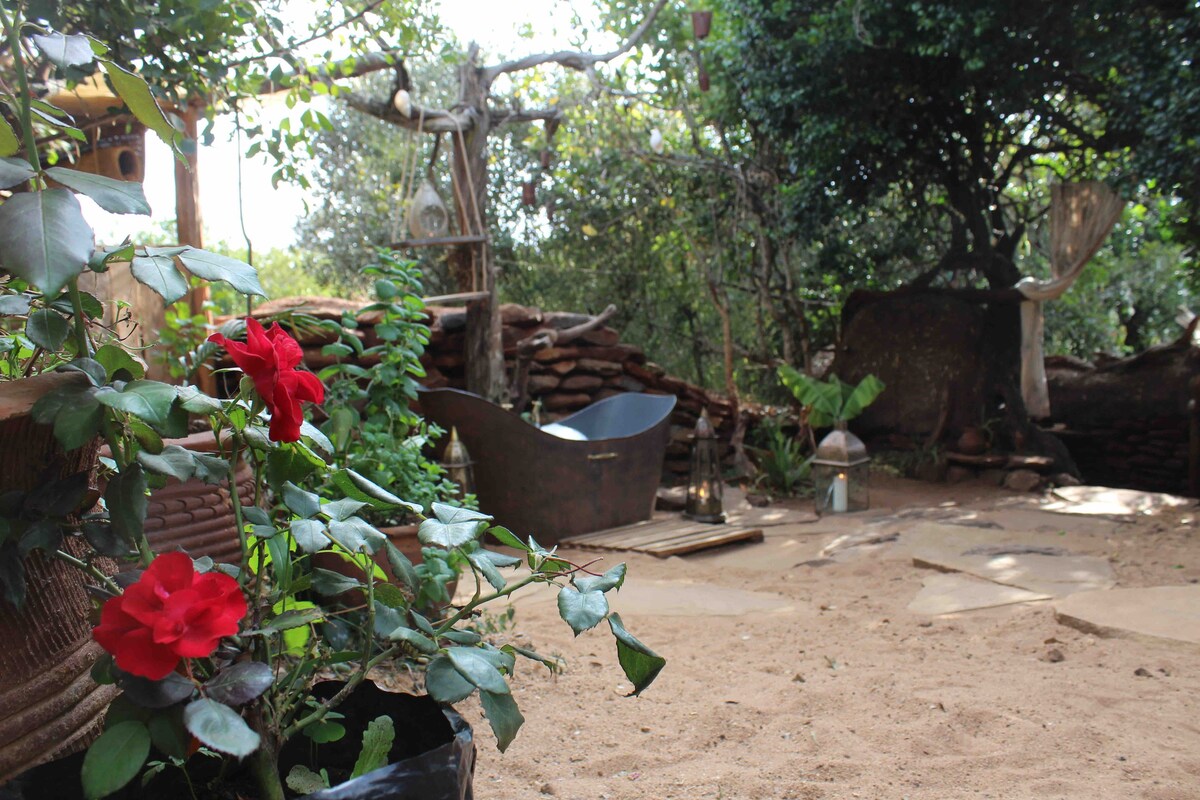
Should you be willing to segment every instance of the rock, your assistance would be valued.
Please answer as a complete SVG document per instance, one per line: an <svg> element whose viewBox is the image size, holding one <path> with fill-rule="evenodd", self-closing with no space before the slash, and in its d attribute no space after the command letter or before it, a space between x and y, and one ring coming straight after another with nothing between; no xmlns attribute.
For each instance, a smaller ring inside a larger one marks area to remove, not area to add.
<svg viewBox="0 0 1200 800"><path fill-rule="evenodd" d="M1134 671L1134 675L1140 677L1154 677L1150 671L1143 667L1140 667Z"/></svg>
<svg viewBox="0 0 1200 800"><path fill-rule="evenodd" d="M1059 649L1055 648L1051 648L1039 659L1049 663L1058 663L1064 661L1065 657Z"/></svg>
<svg viewBox="0 0 1200 800"><path fill-rule="evenodd" d="M1031 470L1020 469L1011 471L1004 480L1003 486L1008 489L1020 492L1028 492L1036 490L1042 485L1042 477L1037 473Z"/></svg>
<svg viewBox="0 0 1200 800"><path fill-rule="evenodd" d="M575 392L580 391L591 392L602 387L604 382L602 378L596 375L582 374L573 374L561 381L560 390L567 392Z"/></svg>
<svg viewBox="0 0 1200 800"><path fill-rule="evenodd" d="M768 507L770 504L770 498L766 495L751 493L747 493L745 497L746 502L753 507L759 508Z"/></svg>
<svg viewBox="0 0 1200 800"><path fill-rule="evenodd" d="M1062 487L1079 486L1083 483L1074 476L1068 473L1059 473L1050 477L1050 481L1056 486Z"/></svg>
<svg viewBox="0 0 1200 800"><path fill-rule="evenodd" d="M1000 469L986 469L981 472L979 476L982 481L998 486L1003 485L1008 475L1007 471Z"/></svg>
<svg viewBox="0 0 1200 800"><path fill-rule="evenodd" d="M976 473L972 469L958 465L950 464L947 469L945 476L946 482L953 484L961 483L973 479Z"/></svg>

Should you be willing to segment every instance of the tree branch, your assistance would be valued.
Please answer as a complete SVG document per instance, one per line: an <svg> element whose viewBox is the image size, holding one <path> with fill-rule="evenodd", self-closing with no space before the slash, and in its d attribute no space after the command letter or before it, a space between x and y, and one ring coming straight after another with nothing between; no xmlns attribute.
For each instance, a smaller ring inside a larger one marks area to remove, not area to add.
<svg viewBox="0 0 1200 800"><path fill-rule="evenodd" d="M269 94L290 88L302 75L314 83L323 83L329 86L340 80L356 77L391 67L403 60L403 53L395 50L378 52L355 58L336 62L330 65L302 72L298 71L282 77L277 81L266 80L262 82L256 90L256 95Z"/></svg>
<svg viewBox="0 0 1200 800"><path fill-rule="evenodd" d="M488 86L500 75L524 70L545 64L553 63L569 69L584 71L599 63L607 63L635 47L650 28L657 16L666 4L667 0L657 0L655 5L642 22L617 50L603 54L591 54L574 51L560 51L553 53L534 54L483 69L483 83Z"/></svg>
<svg viewBox="0 0 1200 800"><path fill-rule="evenodd" d="M427 133L450 133L460 131L466 132L471 130L475 123L475 114L470 108L463 108L450 111L438 109L429 109L413 104L411 116L402 115L393 105L390 98L385 101L372 100L357 93L350 92L341 94L351 108L398 126L415 130L419 128Z"/></svg>

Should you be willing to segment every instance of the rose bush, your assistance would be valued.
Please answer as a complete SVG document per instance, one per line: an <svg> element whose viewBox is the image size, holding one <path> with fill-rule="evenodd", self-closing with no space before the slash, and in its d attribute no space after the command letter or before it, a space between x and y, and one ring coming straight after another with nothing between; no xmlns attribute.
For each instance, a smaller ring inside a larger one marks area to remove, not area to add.
<svg viewBox="0 0 1200 800"><path fill-rule="evenodd" d="M303 357L300 345L275 322L267 331L256 319L250 317L245 320L247 339L245 345L216 332L207 341L225 347L233 361L254 383L257 392L271 416L269 435L274 442L294 442L300 439L303 402L321 403L324 399L325 387L314 374L298 369Z"/></svg>
<svg viewBox="0 0 1200 800"><path fill-rule="evenodd" d="M160 680L176 669L182 659L208 657L215 651L221 638L234 635L247 611L246 601L236 580L220 572L196 573L191 557L179 552L160 555L134 584L126 588L123 594L108 599L102 607L100 624L93 630L93 636L114 658L116 665L126 672L153 680Z"/></svg>

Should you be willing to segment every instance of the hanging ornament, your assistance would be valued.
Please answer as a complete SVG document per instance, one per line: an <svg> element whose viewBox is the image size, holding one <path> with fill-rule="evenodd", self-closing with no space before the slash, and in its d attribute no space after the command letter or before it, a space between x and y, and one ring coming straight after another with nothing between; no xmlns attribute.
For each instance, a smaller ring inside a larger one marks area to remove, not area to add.
<svg viewBox="0 0 1200 800"><path fill-rule="evenodd" d="M418 239L438 238L447 234L449 227L449 219L447 209L430 179L425 177L412 199L408 219L409 228L414 237Z"/></svg>
<svg viewBox="0 0 1200 800"><path fill-rule="evenodd" d="M708 92L710 88L710 80L709 75L703 65L701 65L698 76L699 86L702 92Z"/></svg>
<svg viewBox="0 0 1200 800"><path fill-rule="evenodd" d="M665 148L663 135L659 129L656 128L651 131L650 138L650 147L653 152L660 155L663 153Z"/></svg>
<svg viewBox="0 0 1200 800"><path fill-rule="evenodd" d="M406 118L411 118L412 104L410 93L406 90L400 89L393 96L392 102L395 109Z"/></svg>
<svg viewBox="0 0 1200 800"><path fill-rule="evenodd" d="M527 181L522 184L522 203L527 206L532 206L536 204L536 188L533 182Z"/></svg>
<svg viewBox="0 0 1200 800"><path fill-rule="evenodd" d="M550 167L552 156L550 149L541 149L539 156L539 161L542 168L546 169Z"/></svg>
<svg viewBox="0 0 1200 800"><path fill-rule="evenodd" d="M703 40L709 35L711 27L712 11L691 11L691 19L694 35L697 40Z"/></svg>

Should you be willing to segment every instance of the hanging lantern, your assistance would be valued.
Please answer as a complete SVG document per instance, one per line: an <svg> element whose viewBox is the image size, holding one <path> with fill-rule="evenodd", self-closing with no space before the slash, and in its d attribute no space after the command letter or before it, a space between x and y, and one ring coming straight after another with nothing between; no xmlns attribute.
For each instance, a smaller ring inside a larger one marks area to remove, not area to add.
<svg viewBox="0 0 1200 800"><path fill-rule="evenodd" d="M665 148L665 144L663 135L659 129L655 128L651 132L649 141L651 150L656 154L662 154Z"/></svg>
<svg viewBox="0 0 1200 800"><path fill-rule="evenodd" d="M532 206L536 204L536 187L534 183L530 181L525 181L522 186L522 203L527 206Z"/></svg>
<svg viewBox="0 0 1200 800"><path fill-rule="evenodd" d="M702 411L693 434L690 475L684 516L694 521L708 523L725 523L725 518L722 508L723 492L719 454L719 442L706 411Z"/></svg>
<svg viewBox="0 0 1200 800"><path fill-rule="evenodd" d="M701 64L698 76L699 87L702 92L708 92L710 88L710 78L705 68Z"/></svg>
<svg viewBox="0 0 1200 800"><path fill-rule="evenodd" d="M847 430L844 422L839 421L836 428L825 437L817 447L812 464L812 472L815 489L815 505L818 513L830 512L837 513L866 510L869 506L869 459L865 445L857 436Z"/></svg>
<svg viewBox="0 0 1200 800"><path fill-rule="evenodd" d="M697 40L703 40L710 34L713 11L691 11L691 19L694 35Z"/></svg>
<svg viewBox="0 0 1200 800"><path fill-rule="evenodd" d="M551 150L543 148L539 154L539 161L542 168L545 169L549 168L552 160Z"/></svg>
<svg viewBox="0 0 1200 800"><path fill-rule="evenodd" d="M412 114L412 103L410 94L407 90L399 89L393 97L393 107L406 118L410 118Z"/></svg>
<svg viewBox="0 0 1200 800"><path fill-rule="evenodd" d="M447 473L447 477L459 487L455 497L461 500L467 495L474 493L473 462L464 444L459 440L456 427L452 427L449 442L444 451L441 464Z"/></svg>
<svg viewBox="0 0 1200 800"><path fill-rule="evenodd" d="M446 235L449 229L449 218L447 210L435 187L429 179L425 178L412 198L408 220L410 230L415 238L420 239L436 238Z"/></svg>

